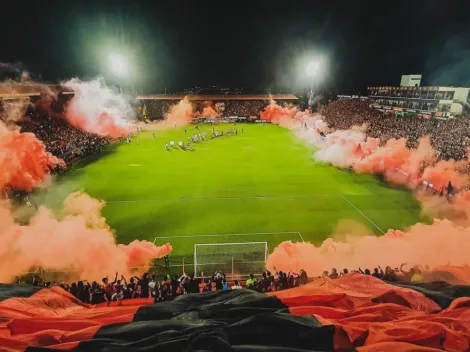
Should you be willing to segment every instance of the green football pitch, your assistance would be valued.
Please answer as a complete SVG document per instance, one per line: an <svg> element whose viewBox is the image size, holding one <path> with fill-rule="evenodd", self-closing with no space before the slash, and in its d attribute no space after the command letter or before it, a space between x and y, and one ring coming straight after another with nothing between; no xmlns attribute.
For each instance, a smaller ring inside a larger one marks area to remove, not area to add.
<svg viewBox="0 0 470 352"><path fill-rule="evenodd" d="M284 240L309 241L318 244L333 234L338 224L345 220L352 220L363 225L365 234L381 235L390 228L402 229L422 220L419 205L408 191L391 187L374 176L353 174L328 165L315 162L312 156L314 151L296 139L290 131L275 125L246 124L238 126L240 134L208 140L195 144L193 151L174 150L166 151L164 146L167 141L183 141L196 132L194 126L157 132L143 132L134 137L131 144L115 144L100 155L87 160L70 170L46 191L36 195L37 202L56 208L69 192L82 189L92 196L107 201L103 213L109 224L115 231L118 242L127 243L135 239L144 239L160 244L169 242L174 246L173 259L179 259L191 255L195 243L267 242L270 250ZM229 129L232 125L218 125L217 130ZM210 132L210 126L202 128Z"/></svg>

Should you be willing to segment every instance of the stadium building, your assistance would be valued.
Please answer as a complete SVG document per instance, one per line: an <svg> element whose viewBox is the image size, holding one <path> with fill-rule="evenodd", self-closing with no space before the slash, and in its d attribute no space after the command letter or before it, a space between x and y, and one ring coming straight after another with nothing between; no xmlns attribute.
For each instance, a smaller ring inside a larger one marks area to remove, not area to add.
<svg viewBox="0 0 470 352"><path fill-rule="evenodd" d="M458 87L434 86L420 86L421 79L421 75L402 75L401 86L372 86L367 88L372 107L385 112L393 112L399 115L416 115L426 118L434 118L446 120L461 115L469 105L469 92L470 88Z"/></svg>
<svg viewBox="0 0 470 352"><path fill-rule="evenodd" d="M209 118L224 117L228 118L232 117L241 120L250 118L254 119L259 117L259 113L273 100L282 105L287 104L296 105L299 99L293 94L283 94L269 95L264 95L153 95L137 96L136 99L141 105L141 119L156 120L164 119L165 115L170 109L174 105L179 101L185 98L192 102L195 110L199 113L195 118L205 119Z"/></svg>

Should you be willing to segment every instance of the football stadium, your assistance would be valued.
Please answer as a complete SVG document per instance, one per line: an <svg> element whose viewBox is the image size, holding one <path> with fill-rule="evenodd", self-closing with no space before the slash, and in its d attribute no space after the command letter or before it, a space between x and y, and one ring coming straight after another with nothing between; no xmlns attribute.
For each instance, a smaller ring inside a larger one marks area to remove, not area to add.
<svg viewBox="0 0 470 352"><path fill-rule="evenodd" d="M425 66L424 74L403 74L399 86L395 68L387 72L361 54L364 48L375 49L379 36L361 28L350 32L347 48L355 53L348 61L337 56L343 50L338 37L328 35L329 49L320 49L327 22L320 29L305 16L318 9L308 4L271 9L262 26L258 19L266 10L236 5L225 16L246 19L246 28L216 27L195 19L220 14L218 6L160 5L140 0L132 5L96 3L85 11L73 3L25 10L25 26L6 39L7 53L0 53L0 351L285 351L470 351L470 95L462 62L431 69L435 62L449 62L442 58L428 61L410 56L396 67L404 72ZM458 40L445 44L456 53L462 19L457 16L451 29ZM336 5L320 5L341 23L345 21ZM397 49L383 48L385 55L414 51L404 44ZM402 28L390 31L383 29L387 39L410 32ZM36 29L43 40L41 51L27 29ZM431 47L437 37L428 32L422 43ZM449 4L449 13L464 13L465 5L458 11ZM218 45L208 45L206 34L210 34ZM309 29L300 37L292 28ZM431 22L433 11L422 15ZM6 17L0 26L14 23ZM83 45L88 57L79 56ZM338 30L350 31L345 23ZM370 18L365 23L378 27Z"/></svg>
<svg viewBox="0 0 470 352"><path fill-rule="evenodd" d="M77 164L52 187L32 198L36 203L63 202L63 194L83 190L94 198L105 200L104 216L115 231L118 242L126 244L136 239L150 241L160 245L167 242L172 243L171 265L182 266L185 257L186 272L193 271L195 244L209 244L265 242L270 252L283 241L305 241L320 244L332 234L341 221L350 220L361 234L380 235L390 228L403 229L422 220L419 204L408 190L388 187L384 181L367 175L357 175L316 161L311 157L316 149L298 140L292 132L277 125L261 123L229 123L225 122L192 124L162 131L144 131L133 134L129 143L117 143L104 150L102 154ZM190 150L164 148L171 141L184 143L197 134L212 135L212 131L231 131L235 127L239 133L195 142ZM249 275L249 270L240 274Z"/></svg>

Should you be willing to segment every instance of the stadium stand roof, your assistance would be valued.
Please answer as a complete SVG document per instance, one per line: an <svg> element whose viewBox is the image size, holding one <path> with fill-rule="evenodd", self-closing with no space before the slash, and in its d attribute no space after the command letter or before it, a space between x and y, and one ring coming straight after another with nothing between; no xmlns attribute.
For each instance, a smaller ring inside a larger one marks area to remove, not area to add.
<svg viewBox="0 0 470 352"><path fill-rule="evenodd" d="M191 101L206 101L241 100L272 100L270 99L279 100L299 100L296 96L292 94L278 94L274 95L262 94L260 95L145 95L137 96L135 100L181 100L186 97Z"/></svg>
<svg viewBox="0 0 470 352"><path fill-rule="evenodd" d="M68 90L63 87L59 85L49 85L30 83L18 83L14 82L12 83L8 83L0 84L0 99L14 99L39 96L46 93L59 94L74 94L73 90Z"/></svg>

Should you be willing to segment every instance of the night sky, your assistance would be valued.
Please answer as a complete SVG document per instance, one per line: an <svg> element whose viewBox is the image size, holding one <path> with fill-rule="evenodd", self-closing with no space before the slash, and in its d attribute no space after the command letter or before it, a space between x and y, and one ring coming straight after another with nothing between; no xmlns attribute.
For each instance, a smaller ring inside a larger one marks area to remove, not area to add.
<svg viewBox="0 0 470 352"><path fill-rule="evenodd" d="M296 91L309 85L304 68L310 57L321 57L327 64L318 78L318 86L344 91L352 88L360 90L369 85L398 85L401 74L422 73L424 84L430 84L470 86L470 1L373 1L297 1L293 0L275 1L154 1L46 0L33 2L11 1L0 4L0 26L2 37L0 48L0 69L25 68L37 78L52 82L71 77L88 78L101 75L111 82L115 79L108 67L107 55L111 52L121 53L129 60L131 69L124 79L129 86L149 92L155 92L166 87L170 92L196 86L244 87L246 91Z"/></svg>

